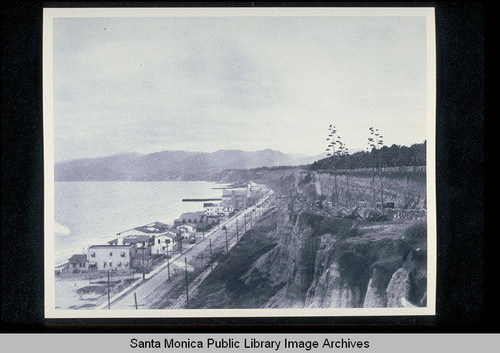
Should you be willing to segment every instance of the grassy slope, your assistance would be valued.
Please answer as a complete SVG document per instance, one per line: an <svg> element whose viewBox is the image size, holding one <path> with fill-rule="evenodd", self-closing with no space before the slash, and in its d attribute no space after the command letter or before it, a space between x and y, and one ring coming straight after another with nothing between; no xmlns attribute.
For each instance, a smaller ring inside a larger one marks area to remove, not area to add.
<svg viewBox="0 0 500 353"><path fill-rule="evenodd" d="M229 254L220 259L220 263L199 287L197 292L191 303L190 308L240 308L261 307L279 288L270 285L266 278L258 276L249 283L245 283L242 278L255 261L263 255L271 250L277 245L273 237L269 236L275 229L275 222L276 212L270 211L250 230L243 236L237 246L233 248Z"/></svg>

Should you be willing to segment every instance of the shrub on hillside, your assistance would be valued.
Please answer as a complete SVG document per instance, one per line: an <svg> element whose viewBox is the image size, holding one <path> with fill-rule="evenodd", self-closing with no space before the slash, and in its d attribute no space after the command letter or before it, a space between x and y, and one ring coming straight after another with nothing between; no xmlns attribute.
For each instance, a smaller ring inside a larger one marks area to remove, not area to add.
<svg viewBox="0 0 500 353"><path fill-rule="evenodd" d="M300 186L307 184L312 180L311 174L306 174L306 176L297 184Z"/></svg>
<svg viewBox="0 0 500 353"><path fill-rule="evenodd" d="M342 238L354 237L360 235L360 232L356 221L348 219L335 218L309 212L301 212L299 216L299 224L311 227L313 236L320 236L327 233L336 235Z"/></svg>
<svg viewBox="0 0 500 353"><path fill-rule="evenodd" d="M425 221L418 221L413 224L407 228L405 229L404 234L403 234L405 238L412 239L425 239L427 235L427 225Z"/></svg>
<svg viewBox="0 0 500 353"><path fill-rule="evenodd" d="M387 259L378 261L371 266L372 272L377 271L377 276L372 276L373 282L373 286L377 288L377 289L381 291L385 289L388 285L391 278L395 271L402 266L402 256L394 256Z"/></svg>
<svg viewBox="0 0 500 353"><path fill-rule="evenodd" d="M352 288L356 287L360 289L365 289L370 277L370 267L366 260L366 257L362 254L349 251L345 251L340 254L338 262L340 275L343 282Z"/></svg>

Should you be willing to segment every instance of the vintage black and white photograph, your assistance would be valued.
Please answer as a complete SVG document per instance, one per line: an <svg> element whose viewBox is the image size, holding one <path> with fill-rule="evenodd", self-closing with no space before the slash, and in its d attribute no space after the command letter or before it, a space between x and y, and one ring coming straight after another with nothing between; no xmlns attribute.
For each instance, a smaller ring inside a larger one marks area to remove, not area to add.
<svg viewBox="0 0 500 353"><path fill-rule="evenodd" d="M45 314L47 318L99 317L333 316L431 315L435 313L436 259L435 160L435 57L434 9L430 8L164 8L56 8L44 10L43 50L45 190Z"/></svg>

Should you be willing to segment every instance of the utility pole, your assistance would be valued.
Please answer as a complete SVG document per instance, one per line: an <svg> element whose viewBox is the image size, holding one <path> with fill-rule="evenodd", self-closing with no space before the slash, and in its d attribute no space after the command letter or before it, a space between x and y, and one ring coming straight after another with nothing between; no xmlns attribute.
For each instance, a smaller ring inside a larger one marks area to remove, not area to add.
<svg viewBox="0 0 500 353"><path fill-rule="evenodd" d="M349 180L349 171L347 170L346 169L347 186L347 208L351 207L350 206L350 199L351 195L350 197Z"/></svg>
<svg viewBox="0 0 500 353"><path fill-rule="evenodd" d="M186 291L186 308L190 307L189 306L189 299L188 282L188 276L187 263L187 259L185 256L185 273Z"/></svg>
<svg viewBox="0 0 500 353"><path fill-rule="evenodd" d="M228 230L226 226L224 226L225 233L226 247L226 253L228 253L229 249L228 234Z"/></svg>
<svg viewBox="0 0 500 353"><path fill-rule="evenodd" d="M236 219L236 232L237 240L239 240L239 230L238 223L238 219Z"/></svg>
<svg viewBox="0 0 500 353"><path fill-rule="evenodd" d="M139 306L144 306L144 304L138 304L136 292L134 292L134 303L133 305L129 305L129 307L135 307L135 308L137 311Z"/></svg>
<svg viewBox="0 0 500 353"><path fill-rule="evenodd" d="M144 260L145 246L145 242L143 242L142 253L142 277L144 281L145 277L145 264L144 262L145 258Z"/></svg>
<svg viewBox="0 0 500 353"><path fill-rule="evenodd" d="M222 229L223 230L225 231L225 235L226 247L226 255L228 252L228 243L227 228L226 226L223 226Z"/></svg>
<svg viewBox="0 0 500 353"><path fill-rule="evenodd" d="M335 188L336 202L336 209L338 212L339 208L339 199L338 195L337 178L337 174L335 170L334 179Z"/></svg>
<svg viewBox="0 0 500 353"><path fill-rule="evenodd" d="M167 258L167 265L168 279L170 282L170 260L169 262L170 258L168 256Z"/></svg>
<svg viewBox="0 0 500 353"><path fill-rule="evenodd" d="M246 220L247 216L246 218L246 213L244 213L244 229L246 234L247 230L247 226L246 228L247 225L247 221Z"/></svg>
<svg viewBox="0 0 500 353"><path fill-rule="evenodd" d="M107 294L108 306L108 310L110 310L110 271L108 267L107 276Z"/></svg>
<svg viewBox="0 0 500 353"><path fill-rule="evenodd" d="M382 214L383 216L385 212L384 207L384 202L383 187L382 172L382 168L383 167L379 166L379 172L380 186L381 200L381 204ZM380 165L380 162L379 163Z"/></svg>
<svg viewBox="0 0 500 353"><path fill-rule="evenodd" d="M373 162L373 166L372 181L372 186L373 198L373 202L374 208L376 205L376 201L375 184L375 162Z"/></svg>
<svg viewBox="0 0 500 353"><path fill-rule="evenodd" d="M344 168L346 175L347 186L346 195L346 206L349 210L350 204L350 198L349 179L349 171L347 167L346 158L346 156L349 156L349 152L347 147L345 143L341 143L341 152L343 159L344 164Z"/></svg>
<svg viewBox="0 0 500 353"><path fill-rule="evenodd" d="M178 240L179 246L179 251L181 255L182 253L182 249L183 245L182 247L183 238L181 234L179 234L178 237L177 242Z"/></svg>
<svg viewBox="0 0 500 353"><path fill-rule="evenodd" d="M210 256L210 265L212 271L213 269L213 260L212 247L211 238L209 238L209 242Z"/></svg>

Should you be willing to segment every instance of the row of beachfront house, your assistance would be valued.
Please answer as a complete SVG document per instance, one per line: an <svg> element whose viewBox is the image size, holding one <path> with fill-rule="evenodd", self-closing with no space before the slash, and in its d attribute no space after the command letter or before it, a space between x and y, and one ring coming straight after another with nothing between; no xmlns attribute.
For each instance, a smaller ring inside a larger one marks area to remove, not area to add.
<svg viewBox="0 0 500 353"><path fill-rule="evenodd" d="M179 227L175 229L164 223L158 222L153 223L130 229L117 233L116 238L105 244L92 245L88 247L87 254L75 254L69 260L70 270L76 271L93 270L129 270L147 268L151 267L167 255L171 255L177 250L179 238L188 237L194 232L194 228L187 226Z"/></svg>
<svg viewBox="0 0 500 353"><path fill-rule="evenodd" d="M116 238L105 244L88 246L87 254L75 254L69 260L69 269L75 272L94 270L102 271L107 270L129 270L150 268L157 262L181 250L183 240L195 240L196 232L206 231L220 223L221 218L228 218L236 211L244 209L255 199L261 196L266 190L264 186L251 182L247 187L224 189L221 202L217 203L210 202L204 203L204 211L183 213L179 218L175 220L173 226L160 222L155 222L142 226L122 231L116 234Z"/></svg>

